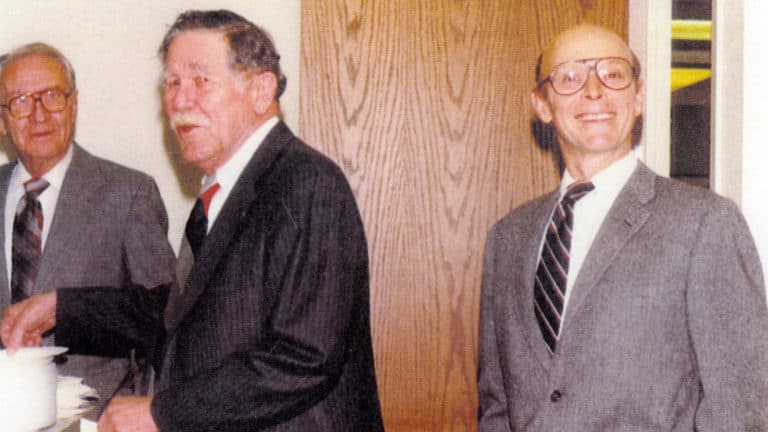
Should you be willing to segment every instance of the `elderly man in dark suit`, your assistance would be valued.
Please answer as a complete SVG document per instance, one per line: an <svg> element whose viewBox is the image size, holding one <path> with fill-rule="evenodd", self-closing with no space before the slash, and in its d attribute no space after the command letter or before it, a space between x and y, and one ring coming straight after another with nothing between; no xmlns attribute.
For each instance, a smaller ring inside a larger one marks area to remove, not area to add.
<svg viewBox="0 0 768 432"><path fill-rule="evenodd" d="M55 48L41 43L32 43L15 49L0 60L0 133L9 136L19 160L0 167L0 201L4 206L3 223L0 227L0 240L4 253L0 263L0 312L31 295L58 288L91 285L113 286L122 291L170 284L173 280L175 259L167 238L167 214L154 181L146 175L93 156L73 142L78 102L75 74L69 61ZM59 360L59 373L84 377L86 383L96 388L104 401L117 392L129 393L131 385L128 346L118 352L101 355L69 355ZM53 344L53 335L46 335L45 344ZM89 306L98 308L98 301Z"/></svg>
<svg viewBox="0 0 768 432"><path fill-rule="evenodd" d="M733 203L709 191L655 175L632 153L632 129L644 106L638 61L619 36L598 26L580 25L561 33L541 57L539 81L531 96L534 110L541 122L554 125L565 167L561 188L515 209L491 230L487 242L481 298L479 364L479 430L483 432L520 431L765 431L768 424L768 325L763 276L753 242L743 217Z"/></svg>
<svg viewBox="0 0 768 432"><path fill-rule="evenodd" d="M108 407L99 422L99 430L226 431L383 431L375 377L370 330L367 245L355 199L343 174L334 163L296 138L280 120L278 98L287 84L279 65L279 57L269 37L252 23L229 11L189 12L180 15L165 37L160 51L164 64L164 107L186 160L203 170L202 192L189 220L179 262L181 282L168 316L165 342L156 362L159 376L155 396L116 398ZM57 324L57 337L73 350L98 343L119 345L153 337L153 322L131 312L146 308L147 300L102 289L77 289L39 302ZM3 323L3 337L17 346L36 321L28 314ZM119 319L112 313L95 316L82 306L107 295L114 311L126 311Z"/></svg>

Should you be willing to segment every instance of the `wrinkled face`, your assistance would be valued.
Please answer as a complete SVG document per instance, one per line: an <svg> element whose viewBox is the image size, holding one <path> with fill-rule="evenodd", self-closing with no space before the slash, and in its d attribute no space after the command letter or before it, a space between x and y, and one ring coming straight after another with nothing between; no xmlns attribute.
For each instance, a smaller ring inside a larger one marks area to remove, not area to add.
<svg viewBox="0 0 768 432"><path fill-rule="evenodd" d="M64 109L58 112L49 112L39 100L35 102L32 114L24 118L14 118L6 108L1 110L2 125L0 131L4 134L10 134L19 158L24 164L35 176L42 175L64 157L73 139L77 113L77 93L72 89L63 66L52 58L44 55L32 54L12 60L6 65L0 78L0 101L5 105L13 98L20 95L37 93L43 90L58 88L67 93L72 92Z"/></svg>
<svg viewBox="0 0 768 432"><path fill-rule="evenodd" d="M229 65L229 46L222 33L206 30L183 31L173 40L168 51L164 76L164 97L165 111L179 143L183 157L188 162L198 166L206 173L210 173L229 160L253 131L254 112L248 92L249 84L244 73L232 70Z"/></svg>
<svg viewBox="0 0 768 432"><path fill-rule="evenodd" d="M539 119L545 123L552 123L556 130L564 158L583 158L597 155L604 156L608 162L618 160L631 150L632 142L632 130L637 116L641 114L643 106L642 83L636 80L625 89L615 90L607 88L591 71L582 90L570 95L560 95L553 91L549 82L540 90L535 90L532 96L534 108ZM564 32L545 53L542 62L542 73L545 77L557 66L568 61L609 57L620 57L632 62L631 52L621 38L615 34L599 27L583 25Z"/></svg>

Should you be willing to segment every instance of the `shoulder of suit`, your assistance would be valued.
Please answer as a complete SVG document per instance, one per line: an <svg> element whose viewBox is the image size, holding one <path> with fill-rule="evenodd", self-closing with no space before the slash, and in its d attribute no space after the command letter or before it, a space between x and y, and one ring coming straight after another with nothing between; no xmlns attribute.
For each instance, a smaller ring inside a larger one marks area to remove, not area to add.
<svg viewBox="0 0 768 432"><path fill-rule="evenodd" d="M738 211L736 204L729 198L721 196L707 188L686 183L682 181L661 176L656 175L655 180L655 198L671 206L675 206L687 209L693 211L712 211L713 209L734 210Z"/></svg>
<svg viewBox="0 0 768 432"><path fill-rule="evenodd" d="M546 194L539 196L516 207L497 222L492 228L491 232L502 232L509 231L513 229L531 229L539 223L542 217L549 217L549 213L558 194L558 189Z"/></svg>
<svg viewBox="0 0 768 432"><path fill-rule="evenodd" d="M0 177L5 176L9 176L15 166L17 162L16 161L13 161L0 165Z"/></svg>
<svg viewBox="0 0 768 432"><path fill-rule="evenodd" d="M343 171L339 165L327 155L303 142L299 137L292 136L284 149L284 151L278 161L285 168L284 172L293 178L326 178L346 181L346 177Z"/></svg>
<svg viewBox="0 0 768 432"><path fill-rule="evenodd" d="M130 168L121 164L94 155L87 151L81 147L76 147L76 152L70 169L79 169L91 176L103 179L107 182L121 184L123 183L128 184L153 182L153 179L147 174L136 169Z"/></svg>

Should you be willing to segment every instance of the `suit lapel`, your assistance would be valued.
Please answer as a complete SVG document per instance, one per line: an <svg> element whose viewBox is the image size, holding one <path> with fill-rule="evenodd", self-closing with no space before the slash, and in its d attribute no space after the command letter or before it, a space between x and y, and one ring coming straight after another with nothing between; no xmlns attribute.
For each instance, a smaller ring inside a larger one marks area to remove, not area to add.
<svg viewBox="0 0 768 432"><path fill-rule="evenodd" d="M216 268L241 226L250 206L256 198L255 186L259 180L267 171L293 136L293 135L284 123L279 122L265 138L246 166L226 201L214 224L203 243L197 258L189 271L185 286L168 322L170 333L174 332L180 322L192 307L209 282Z"/></svg>
<svg viewBox="0 0 768 432"><path fill-rule="evenodd" d="M619 252L644 224L651 214L645 205L654 197L654 186L655 174L639 161L638 166L614 202L596 236L589 250L577 279L574 284L564 325L563 337L567 335L568 324L578 312L590 293Z"/></svg>
<svg viewBox="0 0 768 432"><path fill-rule="evenodd" d="M87 203L92 199L94 190L102 185L104 181L103 177L94 173L91 162L91 156L83 149L74 144L74 151L72 160L64 178L57 202L50 229L47 237L38 275L32 293L38 293L55 288L62 274L66 274L68 265L67 261L60 258L68 256L72 253L71 246L77 243L77 238L85 234L81 231L71 226L88 226L92 217L90 209L94 207Z"/></svg>
<svg viewBox="0 0 768 432"><path fill-rule="evenodd" d="M521 323L523 336L540 363L546 367L551 363L551 358L535 316L533 291L535 275L539 259L541 242L552 211L559 197L559 191L555 190L541 200L525 214L521 216L521 220L531 220L533 227L525 227L506 240L509 244L504 248L510 253L514 254L510 264L501 268L502 275L499 280L511 281L511 286L505 292L511 293L514 297L501 301L504 306L513 304L517 317L517 322ZM511 331L516 331L514 323L504 326ZM514 356L520 353L509 353ZM519 293L516 287L520 287Z"/></svg>
<svg viewBox="0 0 768 432"><path fill-rule="evenodd" d="M4 218L0 220L0 249L2 252L2 259L0 259L0 314L10 303L10 284L7 273L8 269L6 261L5 248L5 222ZM15 164L7 164L0 173L0 205L4 209L11 173Z"/></svg>

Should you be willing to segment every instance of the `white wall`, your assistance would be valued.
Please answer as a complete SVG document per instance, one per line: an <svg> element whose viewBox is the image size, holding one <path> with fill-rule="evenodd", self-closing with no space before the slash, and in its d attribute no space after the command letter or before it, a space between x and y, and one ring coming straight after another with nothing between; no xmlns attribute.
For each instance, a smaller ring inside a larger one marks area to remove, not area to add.
<svg viewBox="0 0 768 432"><path fill-rule="evenodd" d="M765 24L765 19L768 15L768 3L764 0L742 0L744 6L743 15L743 57L742 61L743 79L741 86L743 91L742 170L742 207L760 251L764 273L768 273L768 169L768 112L768 85L766 71L768 67L768 28ZM737 9L729 11L733 13L742 13ZM733 85L739 85L738 81Z"/></svg>
<svg viewBox="0 0 768 432"><path fill-rule="evenodd" d="M643 115L643 132L638 147L639 154L646 164L658 174L668 176L670 171L670 138L671 134L670 113L671 99L670 90L671 48L671 22L672 0L654 0L651 5L645 0L629 0L629 30L628 39L629 45L640 60L645 93L645 109Z"/></svg>
<svg viewBox="0 0 768 432"><path fill-rule="evenodd" d="M163 35L179 13L189 9L230 9L269 31L274 38L288 82L288 88L280 99L285 119L294 132L298 133L300 41L300 0L139 0L105 1L83 0L3 0L0 15L0 52L6 52L19 45L35 41L46 42L58 48L70 59L76 71L79 93L79 112L76 139L78 143L96 155L139 169L153 176L157 181L169 213L170 227L169 237L174 248L178 247L185 222L193 202L199 175L187 165L180 161L172 135L164 127L158 86L160 65L156 52ZM0 161L7 161L5 154L0 154Z"/></svg>

